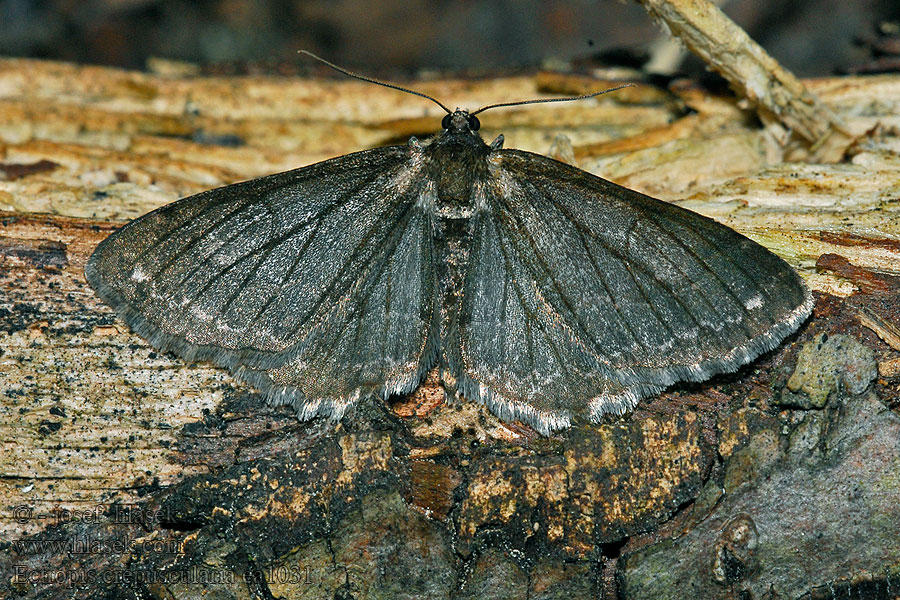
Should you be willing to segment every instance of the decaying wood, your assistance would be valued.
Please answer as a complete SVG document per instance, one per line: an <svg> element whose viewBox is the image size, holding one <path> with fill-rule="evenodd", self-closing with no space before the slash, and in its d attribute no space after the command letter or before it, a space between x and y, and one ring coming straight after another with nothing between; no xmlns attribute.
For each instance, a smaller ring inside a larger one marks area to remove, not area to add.
<svg viewBox="0 0 900 600"><path fill-rule="evenodd" d="M783 141L787 142L790 132L796 133L808 143L814 156L820 160L831 162L839 160L852 139L838 115L791 73L785 69L714 4L706 0L638 0L658 22L679 39L694 53L725 78L738 92L739 96L748 100L756 107L762 120L771 124L780 124Z"/></svg>
<svg viewBox="0 0 900 600"><path fill-rule="evenodd" d="M655 597L654 570L667 572L667 586L702 585L710 598L770 588L788 596L863 585L896 585L900 558L891 554L878 523L895 523L900 451L892 442L900 387L897 348L890 343L897 326L900 266L900 140L900 77L839 78L804 82L857 138L841 164L781 163L780 145L730 98L716 97L685 83L664 91L646 85L585 103L523 107L484 114L485 138L504 132L508 146L547 153L560 134L581 168L714 217L768 246L798 269L817 293L818 305L811 323L779 349L737 373L702 385L680 387L643 405L628 418L577 427L548 439L519 424L504 424L471 402L447 404L433 376L412 397L364 404L342 424L299 423L288 410L265 407L258 395L220 370L154 352L98 301L82 277L84 261L98 242L124 221L180 197L219 185L436 130L441 110L420 99L352 81L177 77L32 61L0 60L0 236L0 539L30 543L0 546L0 595L197 597L201 590L189 577L220 577L214 588L233 597L450 597L588 597L621 582L620 597ZM792 541L791 520L752 508L784 490L779 509L796 506L789 489L802 490L828 513L820 523L798 508L804 533L837 546L848 503L829 501L818 477L829 477L868 502L867 552L830 553L789 582L776 574L803 572L801 559L770 560ZM469 107L549 93L592 91L609 83L584 76L543 73L509 78L416 82L412 85L453 106ZM835 373L788 387L801 347L827 348L819 333L856 339L855 362L812 364L805 373ZM806 387L871 371L872 360L881 376L861 393ZM47 575L56 572L71 578L88 567L120 579L67 588ZM49 540L94 542L77 564ZM755 529L759 551L741 547L738 533ZM819 410L803 404L813 392L827 403Z"/></svg>

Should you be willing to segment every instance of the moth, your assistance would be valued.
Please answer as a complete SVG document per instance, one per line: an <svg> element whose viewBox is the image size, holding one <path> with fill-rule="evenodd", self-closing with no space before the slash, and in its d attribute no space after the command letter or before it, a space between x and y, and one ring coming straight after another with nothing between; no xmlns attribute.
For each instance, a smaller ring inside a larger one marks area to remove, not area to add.
<svg viewBox="0 0 900 600"><path fill-rule="evenodd" d="M501 103L473 111L451 110L430 96L360 76L326 63L346 74L429 98L446 110L441 131L429 140L365 150L294 170L218 188L176 201L132 221L102 241L88 261L84 274L96 293L151 345L189 360L211 361L263 392L270 403L291 405L302 420L319 415L337 419L362 398L410 393L433 366L439 366L446 393L484 404L502 420L521 420L544 434L570 426L577 419L599 420L606 413L624 414L644 398L680 381L702 381L718 373L731 372L778 345L812 313L813 297L801 278L785 262L759 244L706 217L615 184L545 156L503 147L503 135L488 144L480 137L478 114Z"/></svg>

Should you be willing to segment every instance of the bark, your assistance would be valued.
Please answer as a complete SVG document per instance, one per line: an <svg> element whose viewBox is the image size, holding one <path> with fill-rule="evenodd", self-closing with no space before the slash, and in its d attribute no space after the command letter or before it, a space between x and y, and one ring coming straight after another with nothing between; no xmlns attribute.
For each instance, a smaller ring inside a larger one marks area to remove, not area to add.
<svg viewBox="0 0 900 600"><path fill-rule="evenodd" d="M646 85L587 103L522 107L483 114L484 137L506 134L506 146L565 156L592 172L709 215L767 245L799 270L818 294L812 321L779 348L732 375L670 390L622 419L576 427L547 439L519 424L504 424L476 404L445 402L434 376L409 398L365 402L340 424L298 422L287 409L266 407L259 395L221 370L156 353L97 300L82 276L85 261L96 244L123 222L188 193L436 130L442 113L424 100L352 81L177 77L32 61L0 60L0 312L0 550L0 595L12 597L201 597L237 597L591 597L650 598L702 589L701 597L729 598L745 589L755 597L820 597L829 589L890 594L900 583L895 537L900 489L898 310L898 124L900 77L841 78L805 82L857 137L841 164L782 163L778 143L730 98L716 97L685 83L664 91ZM450 105L467 106L602 88L605 82L578 76L544 73L479 81L445 80L412 84Z"/></svg>

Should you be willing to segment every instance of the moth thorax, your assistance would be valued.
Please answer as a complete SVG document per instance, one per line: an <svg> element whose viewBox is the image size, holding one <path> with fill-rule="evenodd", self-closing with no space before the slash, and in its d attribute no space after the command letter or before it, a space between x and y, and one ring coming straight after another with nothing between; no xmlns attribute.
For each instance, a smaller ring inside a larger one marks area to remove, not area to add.
<svg viewBox="0 0 900 600"><path fill-rule="evenodd" d="M452 196L444 194L439 194L435 206L435 210L436 216L446 219L460 219L469 218L475 213L475 203L470 189L468 195Z"/></svg>
<svg viewBox="0 0 900 600"><path fill-rule="evenodd" d="M469 165L455 164L438 178L437 192L435 200L435 211L437 216L441 218L453 219L468 218L473 215L476 207L474 188L475 179L471 170L465 168L461 168Z"/></svg>

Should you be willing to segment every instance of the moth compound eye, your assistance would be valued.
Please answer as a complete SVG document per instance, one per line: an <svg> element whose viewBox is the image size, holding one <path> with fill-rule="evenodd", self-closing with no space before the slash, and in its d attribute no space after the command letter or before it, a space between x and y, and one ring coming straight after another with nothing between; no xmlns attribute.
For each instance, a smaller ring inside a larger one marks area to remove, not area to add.
<svg viewBox="0 0 900 600"><path fill-rule="evenodd" d="M473 115L468 115L468 121L469 127L472 132L480 130L480 122L478 118Z"/></svg>
<svg viewBox="0 0 900 600"><path fill-rule="evenodd" d="M443 117L441 124L442 128L446 130L451 128L451 119L452 115L448 113L448 114Z"/></svg>

